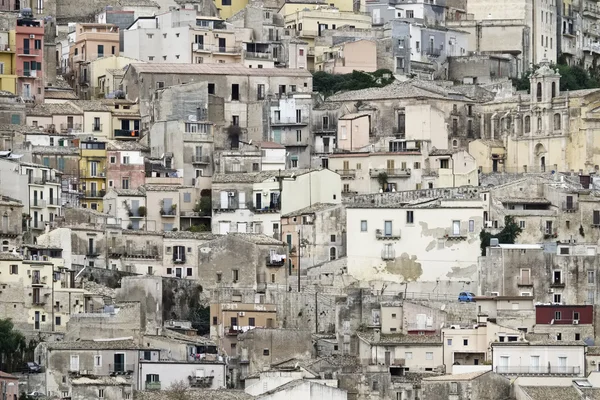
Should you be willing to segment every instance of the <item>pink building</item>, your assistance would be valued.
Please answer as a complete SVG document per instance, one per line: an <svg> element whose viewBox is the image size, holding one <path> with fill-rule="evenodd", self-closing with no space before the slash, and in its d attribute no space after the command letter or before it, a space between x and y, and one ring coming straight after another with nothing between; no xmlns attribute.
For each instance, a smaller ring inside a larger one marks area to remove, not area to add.
<svg viewBox="0 0 600 400"><path fill-rule="evenodd" d="M107 167L107 180L108 190L113 189L136 189L145 183L145 157L148 152L148 148L135 141L126 141L112 140L108 142L107 153L108 160Z"/></svg>
<svg viewBox="0 0 600 400"><path fill-rule="evenodd" d="M17 377L4 372L0 371L0 393L6 395L4 399L10 400L14 400L18 399L19 395L19 386Z"/></svg>
<svg viewBox="0 0 600 400"><path fill-rule="evenodd" d="M18 16L15 31L16 35L16 66L18 79L17 82L17 93L26 101L35 101L39 103L43 103L44 95L43 58L43 48L44 30L43 21L33 19L32 16Z"/></svg>

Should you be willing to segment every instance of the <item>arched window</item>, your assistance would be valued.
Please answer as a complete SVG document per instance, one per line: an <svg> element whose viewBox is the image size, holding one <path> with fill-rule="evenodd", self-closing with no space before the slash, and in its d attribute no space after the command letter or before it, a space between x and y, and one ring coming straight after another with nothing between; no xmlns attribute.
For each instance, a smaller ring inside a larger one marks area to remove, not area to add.
<svg viewBox="0 0 600 400"><path fill-rule="evenodd" d="M458 142L456 139L452 141L452 144L453 148L457 148L458 146Z"/></svg>
<svg viewBox="0 0 600 400"><path fill-rule="evenodd" d="M557 114L554 114L554 130L561 130L561 116L559 113L555 113Z"/></svg>
<svg viewBox="0 0 600 400"><path fill-rule="evenodd" d="M536 94L537 100L539 103L542 99L542 85L539 81L539 83L537 83L537 89Z"/></svg>
<svg viewBox="0 0 600 400"><path fill-rule="evenodd" d="M331 247L330 250L330 260L335 260L336 258L336 249L335 247Z"/></svg>
<svg viewBox="0 0 600 400"><path fill-rule="evenodd" d="M552 82L551 90L552 98L556 97L556 83L554 82Z"/></svg>
<svg viewBox="0 0 600 400"><path fill-rule="evenodd" d="M531 130L531 124L530 120L531 120L530 116L525 116L524 121L524 131L525 133L529 133Z"/></svg>

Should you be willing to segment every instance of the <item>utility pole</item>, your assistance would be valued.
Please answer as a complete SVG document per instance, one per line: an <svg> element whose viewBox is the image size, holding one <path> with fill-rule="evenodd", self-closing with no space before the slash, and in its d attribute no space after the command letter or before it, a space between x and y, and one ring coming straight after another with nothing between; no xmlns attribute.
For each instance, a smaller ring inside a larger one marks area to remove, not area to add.
<svg viewBox="0 0 600 400"><path fill-rule="evenodd" d="M298 231L298 248L297 252L298 256L297 275L298 283L297 281L298 291L299 293L301 290L300 274L301 258L301 228L299 228Z"/></svg>
<svg viewBox="0 0 600 400"><path fill-rule="evenodd" d="M315 334L318 334L318 293L316 287L315 288Z"/></svg>

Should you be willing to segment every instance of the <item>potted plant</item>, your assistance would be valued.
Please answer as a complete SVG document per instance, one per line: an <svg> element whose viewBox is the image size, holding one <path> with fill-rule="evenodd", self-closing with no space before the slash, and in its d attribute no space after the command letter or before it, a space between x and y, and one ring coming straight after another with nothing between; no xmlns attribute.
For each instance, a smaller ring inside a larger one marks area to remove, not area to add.
<svg viewBox="0 0 600 400"><path fill-rule="evenodd" d="M174 215L175 214L177 207L177 206L178 205L175 204L171 205L171 211Z"/></svg>
<svg viewBox="0 0 600 400"><path fill-rule="evenodd" d="M141 217L145 217L147 214L147 210L145 206L140 206L138 209L138 215Z"/></svg>
<svg viewBox="0 0 600 400"><path fill-rule="evenodd" d="M377 177L378 182L381 187L382 191L387 191L388 181L388 174L385 172L380 172Z"/></svg>

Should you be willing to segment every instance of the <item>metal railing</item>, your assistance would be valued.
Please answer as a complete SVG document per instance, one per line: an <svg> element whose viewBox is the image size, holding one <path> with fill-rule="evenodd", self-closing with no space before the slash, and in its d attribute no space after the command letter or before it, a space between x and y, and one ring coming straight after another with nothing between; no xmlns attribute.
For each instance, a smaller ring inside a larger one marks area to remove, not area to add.
<svg viewBox="0 0 600 400"><path fill-rule="evenodd" d="M308 124L308 117L304 116L300 118L293 117L273 119L271 124L274 125L283 125Z"/></svg>
<svg viewBox="0 0 600 400"><path fill-rule="evenodd" d="M562 210L568 212L573 212L578 210L578 203L570 202L563 202L562 205Z"/></svg>
<svg viewBox="0 0 600 400"><path fill-rule="evenodd" d="M499 374L529 375L579 375L581 372L581 367L577 366L541 366L537 367L533 366L525 366L513 367L511 366L507 367L501 366L495 367L495 372Z"/></svg>
<svg viewBox="0 0 600 400"><path fill-rule="evenodd" d="M201 164L209 164L210 162L210 156L194 156L192 162L192 163Z"/></svg>
<svg viewBox="0 0 600 400"><path fill-rule="evenodd" d="M67 124L63 123L60 127L62 132L82 132L82 124Z"/></svg>
<svg viewBox="0 0 600 400"><path fill-rule="evenodd" d="M20 55L24 55L37 56L41 54L41 49L23 48L22 46L21 48L17 48L17 54Z"/></svg>
<svg viewBox="0 0 600 400"><path fill-rule="evenodd" d="M389 177L410 177L411 173L412 172L408 169L370 169L370 176L372 177L376 177L381 173L385 173Z"/></svg>
<svg viewBox="0 0 600 400"><path fill-rule="evenodd" d="M241 47L237 46L230 47L226 46L213 45L205 44L195 43L193 47L193 51L202 51L219 53L236 54L241 54Z"/></svg>
<svg viewBox="0 0 600 400"><path fill-rule="evenodd" d="M34 199L31 205L31 207L45 208L47 204L45 199Z"/></svg>
<svg viewBox="0 0 600 400"><path fill-rule="evenodd" d="M111 374L128 373L133 373L134 371L134 364L116 363L114 364L109 364L109 371Z"/></svg>
<svg viewBox="0 0 600 400"><path fill-rule="evenodd" d="M341 170L335 170L335 172L339 174L342 178L342 179L347 178L355 178L356 176L356 170L354 169L343 169Z"/></svg>
<svg viewBox="0 0 600 400"><path fill-rule="evenodd" d="M271 60L273 59L273 57L272 53L264 52L257 52L245 51L243 56L247 59Z"/></svg>
<svg viewBox="0 0 600 400"><path fill-rule="evenodd" d="M114 132L114 137L117 138L117 137L122 138L139 138L139 130L131 129L115 129Z"/></svg>
<svg viewBox="0 0 600 400"><path fill-rule="evenodd" d="M154 382L145 382L145 389L148 390L161 390L161 383L160 381L156 381Z"/></svg>
<svg viewBox="0 0 600 400"><path fill-rule="evenodd" d="M278 260L272 259L270 256L266 256L266 265L269 266L281 266L285 265L285 259Z"/></svg>
<svg viewBox="0 0 600 400"><path fill-rule="evenodd" d="M424 48L421 54L433 57L439 57L441 54L442 50L438 48Z"/></svg>
<svg viewBox="0 0 600 400"><path fill-rule="evenodd" d="M61 199L59 198L49 198L48 201L48 206L55 206L60 207L61 205Z"/></svg>
<svg viewBox="0 0 600 400"><path fill-rule="evenodd" d="M95 191L87 191L83 192L84 197L89 198L100 198L104 197L106 193L105 190L97 190Z"/></svg>
<svg viewBox="0 0 600 400"><path fill-rule="evenodd" d="M29 183L31 183L41 185L48 183L61 183L61 179L57 177L51 177L45 176L47 177L32 177L29 179Z"/></svg>
<svg viewBox="0 0 600 400"><path fill-rule="evenodd" d="M397 239L401 238L401 230L398 228L394 229L390 230L392 231L387 232L383 229L376 229L375 231L375 235L377 240L390 240Z"/></svg>
<svg viewBox="0 0 600 400"><path fill-rule="evenodd" d="M31 70L17 69L17 75L23 77L28 77L37 78L37 75L38 71L36 70Z"/></svg>
<svg viewBox="0 0 600 400"><path fill-rule="evenodd" d="M519 276L518 278L517 276L517 285L520 286L533 286L533 281L531 278L531 277L524 278Z"/></svg>
<svg viewBox="0 0 600 400"><path fill-rule="evenodd" d="M97 132L102 131L102 129L103 125L101 124L97 124L93 123L92 126L92 130L93 132Z"/></svg>

